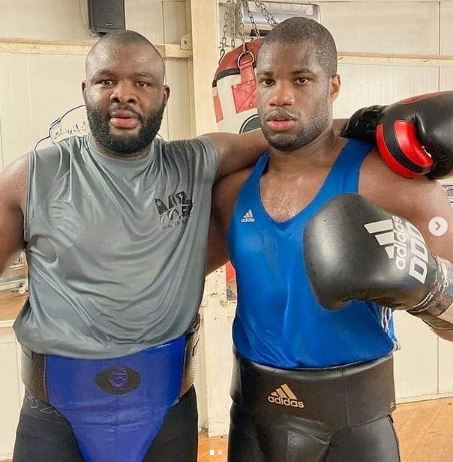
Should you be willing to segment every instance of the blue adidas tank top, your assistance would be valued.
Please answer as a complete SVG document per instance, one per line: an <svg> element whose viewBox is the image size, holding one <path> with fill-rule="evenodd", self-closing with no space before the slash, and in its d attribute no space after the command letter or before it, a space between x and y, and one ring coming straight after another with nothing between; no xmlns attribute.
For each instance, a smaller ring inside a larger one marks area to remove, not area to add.
<svg viewBox="0 0 453 462"><path fill-rule="evenodd" d="M306 224L318 210L332 198L342 193L358 193L359 172L364 159L371 148L370 144L350 139L343 149L314 199L295 216L283 222L277 222L268 215L261 201L260 192L260 180L269 160L268 155L263 155L240 191L228 230L228 243L230 258L236 270L238 293L237 309L233 327L233 338L235 346L241 356L261 364L284 368L326 368L366 361L378 358L391 352L397 344L394 334L391 310L372 302L353 300L340 310L330 311L320 305L310 287L304 266L303 253L303 231Z"/></svg>

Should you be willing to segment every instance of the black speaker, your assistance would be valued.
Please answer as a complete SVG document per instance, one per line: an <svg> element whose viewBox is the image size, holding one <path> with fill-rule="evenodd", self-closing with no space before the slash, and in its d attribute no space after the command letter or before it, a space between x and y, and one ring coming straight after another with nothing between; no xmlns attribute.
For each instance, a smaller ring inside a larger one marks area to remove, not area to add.
<svg viewBox="0 0 453 462"><path fill-rule="evenodd" d="M88 0L89 28L92 32L101 35L118 30L125 29L125 17L124 0Z"/></svg>

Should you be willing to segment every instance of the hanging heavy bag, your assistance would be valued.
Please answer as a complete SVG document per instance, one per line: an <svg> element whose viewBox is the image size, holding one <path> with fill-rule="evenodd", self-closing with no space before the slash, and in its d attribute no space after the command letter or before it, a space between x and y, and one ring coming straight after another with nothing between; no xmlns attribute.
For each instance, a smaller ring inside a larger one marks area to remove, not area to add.
<svg viewBox="0 0 453 462"><path fill-rule="evenodd" d="M220 131L243 133L260 127L256 109L256 100L255 96L256 86L255 70L257 53L262 44L262 39L257 39L250 42L245 43L226 54L223 58L215 74L212 86L216 120Z"/></svg>

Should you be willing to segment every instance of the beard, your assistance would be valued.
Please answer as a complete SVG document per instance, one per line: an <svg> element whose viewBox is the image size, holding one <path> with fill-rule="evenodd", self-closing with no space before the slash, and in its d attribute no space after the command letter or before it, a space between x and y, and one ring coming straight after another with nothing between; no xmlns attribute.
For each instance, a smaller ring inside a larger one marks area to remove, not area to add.
<svg viewBox="0 0 453 462"><path fill-rule="evenodd" d="M307 122L302 125L296 133L291 134L282 132L274 132L269 129L265 122L267 115L260 115L260 122L263 134L270 145L276 149L283 152L290 152L295 151L311 143L325 131L330 122L330 112L327 103L317 105L317 112L309 118ZM299 116L299 114L294 114L291 112L288 114L295 116ZM285 109L284 113L289 113Z"/></svg>
<svg viewBox="0 0 453 462"><path fill-rule="evenodd" d="M136 135L116 135L111 133L109 124L110 118L109 113L105 113L98 110L93 106L86 104L87 117L92 135L100 145L110 150L113 154L124 155L132 155L144 149L150 145L156 136L160 128L165 107L165 103L163 103L157 109L150 113L147 117L143 117L126 105L122 106L115 106L115 110L126 110L134 113L141 125L141 127Z"/></svg>

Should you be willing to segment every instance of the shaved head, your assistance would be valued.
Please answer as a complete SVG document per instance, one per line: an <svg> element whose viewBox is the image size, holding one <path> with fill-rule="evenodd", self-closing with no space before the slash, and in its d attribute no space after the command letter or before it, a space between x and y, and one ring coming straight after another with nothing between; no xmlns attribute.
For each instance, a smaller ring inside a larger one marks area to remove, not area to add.
<svg viewBox="0 0 453 462"><path fill-rule="evenodd" d="M286 20L280 23L266 35L262 48L274 45L291 45L298 46L303 42L307 42L311 43L316 51L316 55L319 63L327 76L332 77L337 73L337 52L335 42L330 32L323 26L317 22L311 19L303 17L294 17Z"/></svg>
<svg viewBox="0 0 453 462"><path fill-rule="evenodd" d="M137 46L145 47L149 47L150 56L154 58L154 63L161 73L163 82L165 74L165 68L164 61L158 50L155 47L146 37L134 31L126 30L122 30L102 36L90 50L86 57L85 66L87 79L97 68L98 56L113 55L119 52L118 51L128 47L133 48Z"/></svg>

